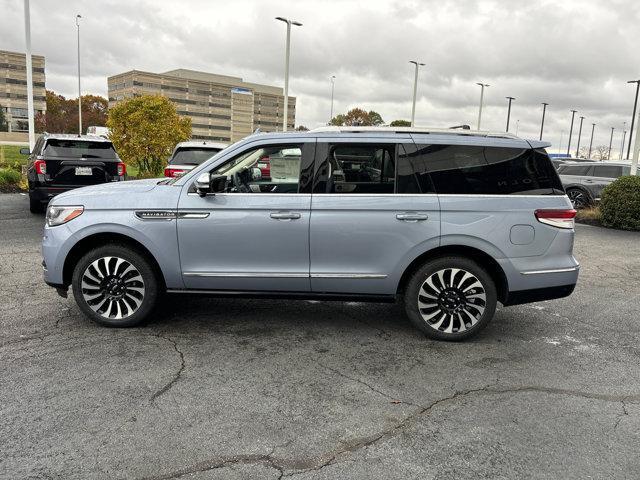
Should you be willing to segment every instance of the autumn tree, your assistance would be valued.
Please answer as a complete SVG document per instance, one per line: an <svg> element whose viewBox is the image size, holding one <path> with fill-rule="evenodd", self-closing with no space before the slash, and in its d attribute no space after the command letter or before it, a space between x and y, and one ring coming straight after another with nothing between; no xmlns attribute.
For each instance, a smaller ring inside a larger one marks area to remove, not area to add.
<svg viewBox="0 0 640 480"><path fill-rule="evenodd" d="M390 123L390 126L395 127L411 127L411 122L407 120L397 119L399 120L395 120Z"/></svg>
<svg viewBox="0 0 640 480"><path fill-rule="evenodd" d="M359 108L353 108L345 114L339 114L332 118L328 125L337 126L378 126L383 124L384 122L380 114L374 111L370 111L368 112Z"/></svg>
<svg viewBox="0 0 640 480"><path fill-rule="evenodd" d="M8 130L8 126L5 115L4 110L1 106L0 108L0 131L6 131Z"/></svg>
<svg viewBox="0 0 640 480"><path fill-rule="evenodd" d="M107 126L110 130L110 138L123 161L137 166L141 177L161 176L166 159L177 143L189 139L191 134L191 119L179 116L173 103L165 97L160 95L144 95L127 99L117 104L109 110Z"/></svg>
<svg viewBox="0 0 640 480"><path fill-rule="evenodd" d="M78 99L68 99L52 91L46 90L46 110L45 114L37 114L35 118L35 126L37 131L47 131L53 133L78 133ZM106 98L95 95L83 95L81 104L82 108L83 131L89 126L105 126L107 118L108 102Z"/></svg>

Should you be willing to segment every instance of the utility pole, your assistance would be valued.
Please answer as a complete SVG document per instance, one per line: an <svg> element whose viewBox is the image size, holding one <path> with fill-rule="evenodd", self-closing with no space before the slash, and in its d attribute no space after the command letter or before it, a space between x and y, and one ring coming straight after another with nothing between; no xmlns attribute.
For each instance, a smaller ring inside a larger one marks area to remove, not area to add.
<svg viewBox="0 0 640 480"><path fill-rule="evenodd" d="M626 130L624 130L625 127L626 129L626 122L624 122L623 132L619 159L622 160L624 151L625 140L626 136Z"/></svg>
<svg viewBox="0 0 640 480"><path fill-rule="evenodd" d="M29 140L29 149L32 153L35 145L34 111L33 94L32 63L30 27L30 9L29 0L24 0L24 14L25 28L26 50L26 65L27 87L28 118Z"/></svg>
<svg viewBox="0 0 640 480"><path fill-rule="evenodd" d="M583 120L586 118L583 116L581 116L580 119L579 133L577 143L576 154L576 158L579 158L579 152L581 137L582 128L583 124Z"/></svg>
<svg viewBox="0 0 640 480"><path fill-rule="evenodd" d="M546 111L546 107L550 104L542 102L544 103L541 104L543 105L543 109L541 125L540 134L540 138L538 139L542 140L544 124Z"/></svg>
<svg viewBox="0 0 640 480"><path fill-rule="evenodd" d="M81 98L81 86L80 53L80 26L79 21L81 17L82 18L80 14L76 15L77 37L77 56L78 78L78 103L79 125L79 129L78 136L82 135L82 121Z"/></svg>
<svg viewBox="0 0 640 480"><path fill-rule="evenodd" d="M513 100L515 100L515 97L514 97L509 96L505 98L508 99L508 109L506 127L506 131L508 134L509 130L509 125L511 109L511 105Z"/></svg>
<svg viewBox="0 0 640 480"><path fill-rule="evenodd" d="M636 115L638 96L640 89L640 80L627 81L627 84L636 83L636 90L633 111L631 125L629 132L629 141L626 159L628 160L631 152L631 149L633 133L634 123Z"/></svg>
<svg viewBox="0 0 640 480"><path fill-rule="evenodd" d="M418 74L419 66L425 66L425 64L417 61L411 61L408 63L415 64L415 71L413 91L412 111L411 114L411 126L414 127L415 125L415 110L416 106L417 90Z"/></svg>
<svg viewBox="0 0 640 480"><path fill-rule="evenodd" d="M614 132L614 127L611 127L611 133L609 147L608 151L607 160L610 160L611 158L611 154L612 144Z"/></svg>
<svg viewBox="0 0 640 480"><path fill-rule="evenodd" d="M277 17L275 19L286 23L287 27L286 39L285 60L285 75L284 98L283 121L283 132L287 132L288 116L288 96L289 74L290 46L291 25L299 26L303 26L300 22L294 21L281 17Z"/></svg>
<svg viewBox="0 0 640 480"><path fill-rule="evenodd" d="M572 113L571 122L567 147L567 156L570 156L571 141L573 128L574 122L575 113L577 113L577 111L575 110L571 110Z"/></svg>
<svg viewBox="0 0 640 480"><path fill-rule="evenodd" d="M333 114L334 96L334 92L335 80L336 76L332 74L331 79L331 99L330 118L330 122L333 118Z"/></svg>
<svg viewBox="0 0 640 480"><path fill-rule="evenodd" d="M591 157L592 147L594 135L594 132L596 124L594 123L592 123L592 129L589 147L588 156L589 160Z"/></svg>
<svg viewBox="0 0 640 480"><path fill-rule="evenodd" d="M481 91L479 109L478 119L477 126L477 130L481 130L481 124L482 114L484 99L484 93L485 87L489 87L490 85L479 82L475 83L481 87Z"/></svg>

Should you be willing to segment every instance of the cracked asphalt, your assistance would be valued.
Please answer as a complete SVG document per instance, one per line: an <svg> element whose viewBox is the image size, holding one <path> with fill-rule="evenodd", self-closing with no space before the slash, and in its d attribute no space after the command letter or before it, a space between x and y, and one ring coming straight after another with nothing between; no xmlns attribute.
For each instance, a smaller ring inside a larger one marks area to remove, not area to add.
<svg viewBox="0 0 640 480"><path fill-rule="evenodd" d="M431 342L410 326L398 305L347 303L170 297L145 328L120 330L102 328L86 321L71 299L62 299L42 282L39 249L43 217L29 214L27 196L0 194L0 365L0 479L266 479L292 476L299 479L378 478L428 479L525 478L640 478L640 234L577 226L576 255L583 265L578 287L568 299L499 309L493 322L475 340L458 344Z"/></svg>

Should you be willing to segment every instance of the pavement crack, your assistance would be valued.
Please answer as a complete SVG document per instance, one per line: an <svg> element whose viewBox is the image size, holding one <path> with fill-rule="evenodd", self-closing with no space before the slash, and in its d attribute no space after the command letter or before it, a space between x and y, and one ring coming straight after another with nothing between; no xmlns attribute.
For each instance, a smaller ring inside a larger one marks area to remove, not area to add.
<svg viewBox="0 0 640 480"><path fill-rule="evenodd" d="M171 389L179 380L185 368L185 361L183 352L179 349L176 341L169 337L165 336L161 334L152 334L152 336L162 339L172 344L174 350L179 355L180 361L180 365L178 369L174 374L170 381L161 388L153 393L150 400L150 404L154 404L157 399Z"/></svg>
<svg viewBox="0 0 640 480"><path fill-rule="evenodd" d="M623 417L628 415L628 412L626 408L626 399L622 399L620 402L622 407L622 413L618 415L616 421L614 425L614 430L616 430L619 424Z"/></svg>

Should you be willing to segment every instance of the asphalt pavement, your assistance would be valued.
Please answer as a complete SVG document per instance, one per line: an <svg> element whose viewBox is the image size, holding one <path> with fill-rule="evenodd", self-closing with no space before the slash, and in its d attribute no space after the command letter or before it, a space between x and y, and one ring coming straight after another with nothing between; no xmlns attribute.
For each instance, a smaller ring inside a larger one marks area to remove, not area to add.
<svg viewBox="0 0 640 480"><path fill-rule="evenodd" d="M106 329L89 322L70 299L61 298L42 282L39 249L44 218L29 214L27 197L17 194L0 194L0 478L15 479L264 479L290 477L298 479L358 479L381 478L424 479L531 478L640 478L640 234L578 225L575 252L582 266L578 287L570 298L500 309L492 323L474 340L456 344L430 341L408 323L399 305L308 301L221 299L179 296L164 303L148 326L134 329Z"/></svg>

